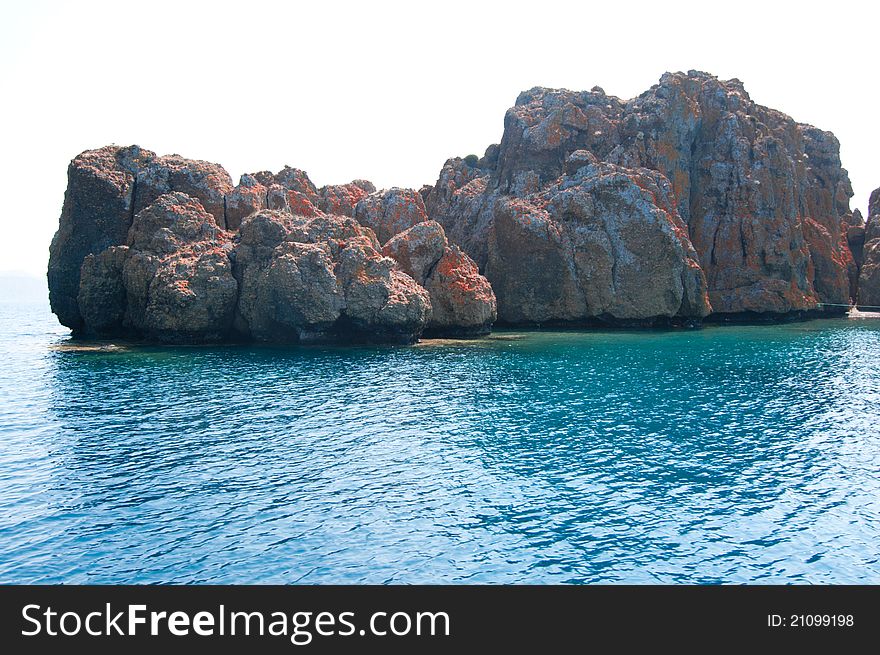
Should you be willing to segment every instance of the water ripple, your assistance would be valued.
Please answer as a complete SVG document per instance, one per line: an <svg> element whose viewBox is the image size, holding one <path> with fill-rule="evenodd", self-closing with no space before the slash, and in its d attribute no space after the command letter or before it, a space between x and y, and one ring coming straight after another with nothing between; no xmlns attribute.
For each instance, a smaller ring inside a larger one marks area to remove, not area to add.
<svg viewBox="0 0 880 655"><path fill-rule="evenodd" d="M44 306L4 305L0 318L0 582L423 583L880 582L880 327L869 321L826 321L767 327L715 327L697 331L650 332L528 333L524 338L386 348L172 348L74 349Z"/></svg>

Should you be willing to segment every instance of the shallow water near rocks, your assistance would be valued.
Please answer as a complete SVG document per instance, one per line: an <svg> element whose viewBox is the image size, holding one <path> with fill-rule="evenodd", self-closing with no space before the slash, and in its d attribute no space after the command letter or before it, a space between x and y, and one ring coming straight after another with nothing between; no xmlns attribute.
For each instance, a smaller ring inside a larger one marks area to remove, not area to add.
<svg viewBox="0 0 880 655"><path fill-rule="evenodd" d="M426 342L415 347L289 348L248 347L158 348L72 342L43 304L0 305L0 582L37 583L880 583L880 320L829 320L771 326L729 326L677 331L505 332L496 340Z"/></svg>

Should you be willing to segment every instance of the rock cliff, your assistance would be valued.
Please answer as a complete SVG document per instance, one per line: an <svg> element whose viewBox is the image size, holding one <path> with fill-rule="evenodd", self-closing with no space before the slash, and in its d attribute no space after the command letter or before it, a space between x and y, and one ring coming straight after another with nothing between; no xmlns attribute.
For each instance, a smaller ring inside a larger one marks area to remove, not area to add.
<svg viewBox="0 0 880 655"><path fill-rule="evenodd" d="M860 267L858 286L858 305L877 312L880 307L880 187L871 194L869 204L869 216L861 231L855 230L856 242L861 241L863 247L858 250Z"/></svg>
<svg viewBox="0 0 880 655"><path fill-rule="evenodd" d="M425 192L427 212L479 263L497 293L499 318L512 323L588 322L595 320L616 323L698 320L712 311L714 317L779 317L821 312L842 313L853 295L857 268L849 246L851 184L839 158L839 145L834 136L753 102L739 80L722 81L703 72L665 74L657 85L628 102L608 95L599 87L583 92L538 88L523 92L505 116L502 143L490 146L482 158L448 159L435 185Z"/></svg>

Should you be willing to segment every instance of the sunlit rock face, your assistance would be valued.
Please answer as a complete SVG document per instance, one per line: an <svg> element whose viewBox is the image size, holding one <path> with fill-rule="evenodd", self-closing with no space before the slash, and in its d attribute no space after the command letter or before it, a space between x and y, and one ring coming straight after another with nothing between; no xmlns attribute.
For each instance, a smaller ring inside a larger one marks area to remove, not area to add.
<svg viewBox="0 0 880 655"><path fill-rule="evenodd" d="M263 341L320 342L344 340L410 343L419 336L426 325L430 309L429 292L396 267L394 261L382 255L374 233L349 217L333 216L306 217L273 210L265 210L249 216L242 225L237 239L235 273L241 287L235 322L237 331Z"/></svg>
<svg viewBox="0 0 880 655"><path fill-rule="evenodd" d="M362 224L372 229L379 240L383 244L397 234L417 224L428 220L423 199L417 191L411 189L393 188L372 193L360 200L354 208L353 216Z"/></svg>
<svg viewBox="0 0 880 655"><path fill-rule="evenodd" d="M513 323L538 323L576 321L593 316L617 323L650 324L660 317L703 318L710 310L705 279L685 226L674 207L668 181L662 175L647 169L628 169L605 163L594 163L578 169L576 173L561 178L525 199L513 198L497 203L488 239L488 257L486 272L497 294L501 320Z"/></svg>
<svg viewBox="0 0 880 655"><path fill-rule="evenodd" d="M794 312L843 312L854 291L857 267L849 247L851 185L839 158L839 145L834 136L753 102L738 79L723 81L703 72L665 74L657 85L628 102L608 95L598 87L582 92L537 88L524 92L505 116L503 139L478 160L448 159L436 183L425 195L429 217L441 223L450 239L463 247L483 269L496 291L500 319L515 321L649 320L649 315L699 319L709 310L718 315L784 315ZM658 241L656 249L644 249L643 233L634 228L644 218L666 214L666 227L657 234L676 233L679 245L673 258ZM552 197L573 186L580 188L579 212L564 212ZM645 168L660 176L652 181L661 193L649 192L634 204L633 186L641 188ZM556 274L527 265L523 252L543 257ZM639 277L651 290L639 299L626 280ZM542 236L515 224L528 214L544 231ZM590 253L575 259L578 239L587 233ZM617 191L597 181L610 175L613 165ZM693 270L688 285L682 282L681 270ZM596 167L588 184L581 170ZM628 279L609 281L609 269ZM596 249L603 230L609 245ZM617 222L631 226L619 231Z"/></svg>

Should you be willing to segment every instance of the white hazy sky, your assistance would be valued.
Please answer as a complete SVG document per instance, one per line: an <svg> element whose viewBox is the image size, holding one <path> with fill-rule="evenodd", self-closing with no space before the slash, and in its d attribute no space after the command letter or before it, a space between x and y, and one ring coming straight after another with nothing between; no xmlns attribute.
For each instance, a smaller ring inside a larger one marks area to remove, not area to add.
<svg viewBox="0 0 880 655"><path fill-rule="evenodd" d="M82 150L112 143L141 145L162 154L171 153L223 163L236 182L240 173L292 165L306 170L318 185L368 177L379 186L414 186L434 182L446 157L477 153L501 137L504 113L520 91L537 85L585 90L595 85L626 99L646 90L666 70L702 69L724 78L739 77L755 100L837 134L842 144L842 158L855 187L854 207L865 208L869 192L880 184L878 117L878 5L867 2L567 2L447 2L435 3L214 1L210 2L33 2L0 0L0 179L3 201L0 271L18 270L43 275L65 188L67 162Z"/></svg>

